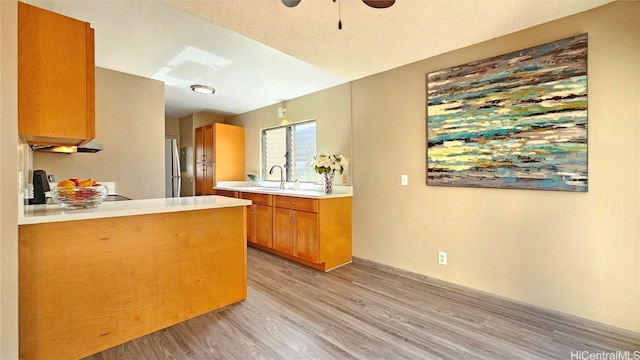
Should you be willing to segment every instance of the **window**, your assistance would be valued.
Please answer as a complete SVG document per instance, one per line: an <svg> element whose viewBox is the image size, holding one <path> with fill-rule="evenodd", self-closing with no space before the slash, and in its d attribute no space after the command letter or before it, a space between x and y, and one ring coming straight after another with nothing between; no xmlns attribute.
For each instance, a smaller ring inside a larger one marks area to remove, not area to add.
<svg viewBox="0 0 640 360"><path fill-rule="evenodd" d="M293 124L262 130L262 178L266 180L280 181L280 170L276 168L270 176L269 171L273 166L278 165L282 167L285 181L316 182L316 175L313 168L310 164L313 159L316 155L316 120Z"/></svg>

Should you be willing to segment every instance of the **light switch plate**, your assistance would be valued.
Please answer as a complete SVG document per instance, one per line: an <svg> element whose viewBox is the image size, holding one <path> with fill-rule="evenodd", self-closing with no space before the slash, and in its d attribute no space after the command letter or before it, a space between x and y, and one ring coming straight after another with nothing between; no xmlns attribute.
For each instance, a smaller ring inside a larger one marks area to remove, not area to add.
<svg viewBox="0 0 640 360"><path fill-rule="evenodd" d="M401 185L406 186L408 185L408 175L401 175Z"/></svg>

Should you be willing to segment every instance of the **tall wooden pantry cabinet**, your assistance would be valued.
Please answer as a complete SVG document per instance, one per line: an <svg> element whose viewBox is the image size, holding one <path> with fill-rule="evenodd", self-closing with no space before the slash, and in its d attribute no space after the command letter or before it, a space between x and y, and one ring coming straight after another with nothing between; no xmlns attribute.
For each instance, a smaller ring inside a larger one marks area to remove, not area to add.
<svg viewBox="0 0 640 360"><path fill-rule="evenodd" d="M220 123L214 123L200 127L195 130L195 166L194 170L195 176L195 195L213 195L217 181L240 181L244 180L244 127Z"/></svg>

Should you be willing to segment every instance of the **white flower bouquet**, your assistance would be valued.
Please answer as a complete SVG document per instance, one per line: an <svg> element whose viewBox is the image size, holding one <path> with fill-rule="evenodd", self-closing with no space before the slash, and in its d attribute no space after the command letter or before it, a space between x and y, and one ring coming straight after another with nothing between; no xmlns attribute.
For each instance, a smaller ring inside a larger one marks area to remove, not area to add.
<svg viewBox="0 0 640 360"><path fill-rule="evenodd" d="M341 175L348 163L346 159L341 155L329 155L321 154L316 156L312 162L312 165L318 174L329 173L333 173L338 170Z"/></svg>

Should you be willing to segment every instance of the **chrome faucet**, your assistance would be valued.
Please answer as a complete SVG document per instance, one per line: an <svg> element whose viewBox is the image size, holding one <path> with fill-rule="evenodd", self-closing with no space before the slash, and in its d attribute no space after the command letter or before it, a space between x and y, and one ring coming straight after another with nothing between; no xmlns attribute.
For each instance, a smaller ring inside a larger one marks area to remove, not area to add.
<svg viewBox="0 0 640 360"><path fill-rule="evenodd" d="M280 169L280 189L285 189L285 184L283 176L283 168L279 165L273 165L269 171L269 174L272 175L273 173L274 168L276 168L276 167Z"/></svg>

